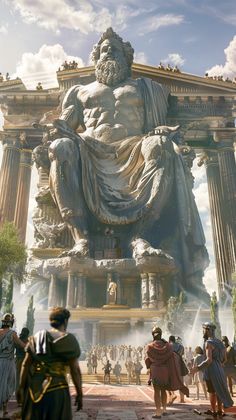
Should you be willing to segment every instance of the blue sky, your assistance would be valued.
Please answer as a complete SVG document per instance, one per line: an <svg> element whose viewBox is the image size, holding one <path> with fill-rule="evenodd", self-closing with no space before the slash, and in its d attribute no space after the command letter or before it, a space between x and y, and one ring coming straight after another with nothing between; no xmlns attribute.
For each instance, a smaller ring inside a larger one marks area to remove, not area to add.
<svg viewBox="0 0 236 420"><path fill-rule="evenodd" d="M8 71L12 77L17 76L21 77L28 88L34 88L40 80L45 88L57 86L55 71L65 59L76 59L81 66L90 64L89 57L93 44L97 42L101 33L111 25L126 41L130 41L135 51L135 61L157 66L161 60L165 63L176 64L185 72L203 76L207 70L212 74L222 74L226 77L235 78L236 72L236 0L90 0L0 0L0 71L4 76ZM197 168L196 161L194 166L195 186L194 191L205 231L211 262L205 278L209 290L216 289L215 273L207 188L204 168ZM32 180L32 187L30 203L30 214L34 204L33 195L38 178L34 169ZM32 224L29 216L28 233L28 241L31 242L32 234Z"/></svg>
<svg viewBox="0 0 236 420"><path fill-rule="evenodd" d="M136 61L142 61L154 66L161 61L171 61L171 54L175 54L175 58L183 71L200 75L204 75L205 71L216 65L224 66L226 61L225 50L233 39L235 34L236 14L236 5L235 0L147 0L90 0L0 0L0 55L1 59L0 70L4 75L7 71L11 74L18 72L21 77L27 76L30 70L36 73L41 69L36 59L41 47L47 45L49 49L43 51L40 56L42 61L49 57L49 53L53 54L57 44L56 64L67 55L81 59L80 64L89 64L89 53L94 43L98 40L99 34L110 25L125 39L130 41L136 52ZM59 53L58 45L62 46ZM28 58L23 55L28 52ZM22 64L22 57L26 58ZM41 74L44 69L42 63Z"/></svg>

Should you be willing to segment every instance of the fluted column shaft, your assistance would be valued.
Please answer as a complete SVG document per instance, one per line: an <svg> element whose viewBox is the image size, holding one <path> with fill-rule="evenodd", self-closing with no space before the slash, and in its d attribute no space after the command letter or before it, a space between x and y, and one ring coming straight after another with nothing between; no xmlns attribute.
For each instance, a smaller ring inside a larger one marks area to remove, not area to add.
<svg viewBox="0 0 236 420"><path fill-rule="evenodd" d="M225 210L225 216L227 228L228 241L229 253L229 261L232 273L236 271L236 166L233 146L233 142L230 143L223 142L219 143L218 152L219 167L221 180L222 189L224 206Z"/></svg>
<svg viewBox="0 0 236 420"><path fill-rule="evenodd" d="M213 236L213 241L217 274L217 276L219 291L223 290L229 282L230 275L230 271L228 249L227 233L224 208L222 186L217 153L213 153L208 154L208 157L205 162L208 186L211 219Z"/></svg>
<svg viewBox="0 0 236 420"><path fill-rule="evenodd" d="M84 275L85 274L79 273L77 275L77 283L76 300L76 304L77 308L84 307L86 306L86 279Z"/></svg>
<svg viewBox="0 0 236 420"><path fill-rule="evenodd" d="M98 326L96 322L95 321L92 325L92 345L95 346L98 342Z"/></svg>
<svg viewBox="0 0 236 420"><path fill-rule="evenodd" d="M58 289L57 280L55 275L51 275L50 283L49 285L48 302L48 307L49 309L53 307L58 305Z"/></svg>
<svg viewBox="0 0 236 420"><path fill-rule="evenodd" d="M16 143L9 141L4 144L3 151L3 155L1 168L0 183L0 221L13 221L15 212L17 192L18 182L19 167L20 157L20 149Z"/></svg>
<svg viewBox="0 0 236 420"><path fill-rule="evenodd" d="M26 232L27 224L28 213L29 201L30 187L31 177L32 153L31 149L24 149L21 151L20 158L19 173L18 188L16 202L14 221L15 225L18 230L20 238L24 243L25 241Z"/></svg>
<svg viewBox="0 0 236 420"><path fill-rule="evenodd" d="M157 308L160 309L165 305L163 298L163 283L164 279L160 274L156 274L156 288L157 304Z"/></svg>
<svg viewBox="0 0 236 420"><path fill-rule="evenodd" d="M75 289L75 281L74 276L72 273L68 272L67 290L66 307L70 309L74 307L74 303Z"/></svg>
<svg viewBox="0 0 236 420"><path fill-rule="evenodd" d="M157 274L155 273L148 273L149 281L149 308L156 308L157 306L157 293L156 286Z"/></svg>

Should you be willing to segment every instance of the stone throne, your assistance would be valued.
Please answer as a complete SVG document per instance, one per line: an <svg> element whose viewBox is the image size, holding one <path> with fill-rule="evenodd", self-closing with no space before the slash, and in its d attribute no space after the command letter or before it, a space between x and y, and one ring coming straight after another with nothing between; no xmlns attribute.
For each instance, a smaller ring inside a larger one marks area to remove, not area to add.
<svg viewBox="0 0 236 420"><path fill-rule="evenodd" d="M141 243L141 251L137 251L140 246L138 241L133 240L133 250L128 244L132 233L127 226L122 228L100 223L90 214L89 238L90 242L89 256L72 256L64 255L68 250L73 249L74 241L69 228L63 220L50 192L49 185L49 177L48 144L44 142L34 150L33 158L39 173L38 191L35 197L36 205L33 214L34 234L35 238L27 266L27 272L34 281L42 280L48 284L48 307L59 305L64 305L70 308L99 307L106 309L124 309L128 307L142 307L143 309L162 308L175 286L170 288L169 284L178 274L178 267L172 257L167 252L151 256L148 248L150 244ZM108 290L111 281L116 284L116 295L115 300L110 301Z"/></svg>

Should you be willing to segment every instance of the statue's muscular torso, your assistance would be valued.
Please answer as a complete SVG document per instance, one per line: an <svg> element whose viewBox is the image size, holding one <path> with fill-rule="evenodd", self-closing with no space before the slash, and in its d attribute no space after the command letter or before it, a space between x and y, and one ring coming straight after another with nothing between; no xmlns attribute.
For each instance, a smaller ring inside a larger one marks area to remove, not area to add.
<svg viewBox="0 0 236 420"><path fill-rule="evenodd" d="M84 122L86 129L85 134L104 142L116 141L126 137L140 135L143 133L144 116L143 101L138 86L137 81L132 79L127 79L126 81L117 86L111 87L96 81L88 85L80 87L78 93L77 97L83 109Z"/></svg>

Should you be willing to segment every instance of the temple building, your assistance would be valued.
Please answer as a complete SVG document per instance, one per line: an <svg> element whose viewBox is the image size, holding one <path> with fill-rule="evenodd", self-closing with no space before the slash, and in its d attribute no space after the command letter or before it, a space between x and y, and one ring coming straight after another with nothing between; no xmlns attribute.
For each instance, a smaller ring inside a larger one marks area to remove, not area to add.
<svg viewBox="0 0 236 420"><path fill-rule="evenodd" d="M72 238L68 229L62 221L59 212L48 196L39 192L36 198L38 205L36 215L35 233L41 246L30 249L32 257L38 264L35 280L47 282L47 306L64 305L71 309L74 331L83 331L85 341L107 343L115 337L127 334L132 326L139 328L141 324L156 318L164 311L163 278L172 269L163 265L161 273L144 267L138 270L131 259L123 259L123 251L118 239L109 227L104 234L92 238L91 258L79 262L71 257L62 258L60 264L55 262L64 249L71 246ZM147 77L168 87L171 94L168 111L167 124L171 126L180 125L179 149L190 170L194 157L198 154L198 165L205 165L208 187L218 287L220 293L231 288L236 267L236 167L234 149L236 130L235 126L236 110L236 84L232 82L197 76L163 68L134 63L132 69L132 78ZM42 140L45 133L42 127L44 115L49 122L58 117L62 98L67 90L75 84L85 85L95 80L94 66L79 68L74 66L57 71L58 88L27 90L20 79L4 81L0 83L0 104L4 117L4 126L0 136L3 146L3 155L0 176L0 222L11 221L15 223L21 239L25 241L28 212L32 164L32 152L38 146L44 147ZM48 173L33 156L39 171L39 188L41 192L48 189ZM47 320L47 312L45 307L40 316L42 325ZM48 221L52 227L51 231L47 230ZM32 268L31 275L35 276Z"/></svg>

